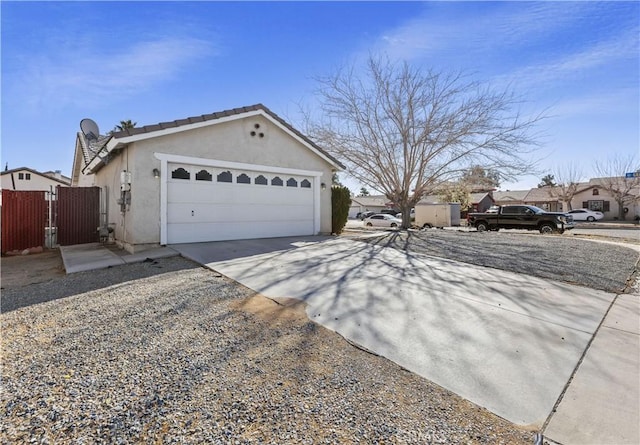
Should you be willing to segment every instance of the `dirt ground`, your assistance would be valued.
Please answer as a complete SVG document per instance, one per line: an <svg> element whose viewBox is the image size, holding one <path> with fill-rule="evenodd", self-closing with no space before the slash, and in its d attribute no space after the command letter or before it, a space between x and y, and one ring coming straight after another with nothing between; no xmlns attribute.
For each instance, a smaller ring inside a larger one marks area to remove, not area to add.
<svg viewBox="0 0 640 445"><path fill-rule="evenodd" d="M45 282L65 275L65 272L61 255L59 250L53 249L39 253L26 255L2 257L0 261L0 279L1 289L8 289L15 288L37 283Z"/></svg>

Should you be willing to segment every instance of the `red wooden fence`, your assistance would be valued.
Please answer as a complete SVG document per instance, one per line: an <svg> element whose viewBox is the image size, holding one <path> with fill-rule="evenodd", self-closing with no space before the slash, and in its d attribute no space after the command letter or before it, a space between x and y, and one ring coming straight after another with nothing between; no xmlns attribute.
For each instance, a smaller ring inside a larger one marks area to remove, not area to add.
<svg viewBox="0 0 640 445"><path fill-rule="evenodd" d="M99 237L98 228L100 224L100 215L99 211L100 201L100 191L99 187L65 187L57 186L57 241L61 246L99 242Z"/></svg>
<svg viewBox="0 0 640 445"><path fill-rule="evenodd" d="M48 217L48 202L45 196L47 192L41 191L24 191L2 190L1 238L2 242L1 251L6 252L16 250L21 250L33 247L44 246L45 230Z"/></svg>
<svg viewBox="0 0 640 445"><path fill-rule="evenodd" d="M90 243L99 241L98 227L100 222L100 187L62 187L58 186L56 192L55 199L50 200L49 192L41 191L24 191L2 190L1 239L1 249L2 253L34 247L44 246L46 230L48 226L49 207L51 203L52 226L57 234L57 244L62 245L68 245Z"/></svg>

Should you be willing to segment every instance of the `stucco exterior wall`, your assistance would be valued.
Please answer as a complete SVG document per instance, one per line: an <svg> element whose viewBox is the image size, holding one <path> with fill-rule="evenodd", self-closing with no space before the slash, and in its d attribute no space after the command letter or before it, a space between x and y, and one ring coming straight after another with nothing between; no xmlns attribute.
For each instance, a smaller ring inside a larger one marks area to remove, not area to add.
<svg viewBox="0 0 640 445"><path fill-rule="evenodd" d="M318 171L323 172L320 181L326 184L326 190L320 191L320 233L331 233L331 188L332 166L263 116L255 116L134 142L96 174L95 185L109 188L109 222L115 224L115 237L130 251L140 250L160 243L160 182L165 178L154 178L153 168L161 169L161 161L154 157L156 153L170 154L250 164ZM115 202L119 196L120 173L123 169L131 172L131 203L124 215L120 214L120 206Z"/></svg>

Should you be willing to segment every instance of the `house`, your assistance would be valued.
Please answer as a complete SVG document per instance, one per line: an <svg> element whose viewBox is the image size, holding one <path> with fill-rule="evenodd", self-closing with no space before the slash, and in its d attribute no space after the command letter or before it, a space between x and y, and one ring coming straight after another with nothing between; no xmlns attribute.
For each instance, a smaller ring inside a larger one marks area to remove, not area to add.
<svg viewBox="0 0 640 445"><path fill-rule="evenodd" d="M488 210L492 206L495 204L493 196L492 197L493 192L481 192L477 193L470 193L471 212L484 212Z"/></svg>
<svg viewBox="0 0 640 445"><path fill-rule="evenodd" d="M559 191L552 187L548 186L516 191L492 192L496 205L521 204L534 205L548 211L557 212L565 212L573 209L586 208L604 213L604 220L613 220L620 219L619 206L611 192L607 190L607 186L613 183L619 189L628 191L624 204L623 213L626 219L631 220L640 215L640 178L613 177L615 178L593 178L586 182L577 183L577 191L571 201L570 206L558 198Z"/></svg>
<svg viewBox="0 0 640 445"><path fill-rule="evenodd" d="M368 211L379 212L384 209L390 208L394 207L384 195L372 195L370 196L360 196L351 198L352 202L349 211L348 218L355 218L359 213L363 213Z"/></svg>
<svg viewBox="0 0 640 445"><path fill-rule="evenodd" d="M54 172L50 171L42 173L30 168L23 167L12 169L6 169L1 174L1 189L6 190L35 191L50 191L51 187L64 186L70 186L70 178L62 175L60 169Z"/></svg>
<svg viewBox="0 0 640 445"><path fill-rule="evenodd" d="M571 205L572 209L585 208L604 213L604 220L614 220L621 219L621 215L624 215L624 219L633 220L636 216L640 216L640 178L636 178L614 177L615 178L592 178L587 182L578 184L578 190L571 201ZM628 191L626 198L624 199L622 211L621 213L618 202L607 188L607 186L614 184L617 189Z"/></svg>
<svg viewBox="0 0 640 445"><path fill-rule="evenodd" d="M512 191L506 190L508 191L494 191L492 194L494 201L495 205L513 205L524 204L524 200L526 196L530 190L516 190Z"/></svg>
<svg viewBox="0 0 640 445"><path fill-rule="evenodd" d="M562 203L558 200L557 193L554 193L554 187L550 186L543 186L545 187L531 188L524 198L524 204L538 207L549 212L564 212Z"/></svg>
<svg viewBox="0 0 640 445"><path fill-rule="evenodd" d="M119 131L106 136L77 133L72 178L73 185L96 186L101 187L104 219L101 226L112 230L117 244L133 253L159 245L227 240L322 234L331 234L331 182L333 173L344 168L341 163L262 104Z"/></svg>

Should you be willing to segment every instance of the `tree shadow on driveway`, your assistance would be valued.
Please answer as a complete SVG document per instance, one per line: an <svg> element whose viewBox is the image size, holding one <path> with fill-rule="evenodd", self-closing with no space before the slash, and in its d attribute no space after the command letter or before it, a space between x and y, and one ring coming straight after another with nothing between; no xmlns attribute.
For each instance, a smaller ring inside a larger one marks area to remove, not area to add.
<svg viewBox="0 0 640 445"><path fill-rule="evenodd" d="M424 255L410 251L343 239L333 239L297 248L208 263L207 266L270 298L294 298L305 302L309 318L339 333L348 339L413 371L517 424L541 426L552 409L615 295L558 282Z"/></svg>

